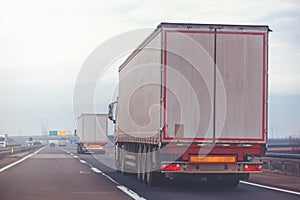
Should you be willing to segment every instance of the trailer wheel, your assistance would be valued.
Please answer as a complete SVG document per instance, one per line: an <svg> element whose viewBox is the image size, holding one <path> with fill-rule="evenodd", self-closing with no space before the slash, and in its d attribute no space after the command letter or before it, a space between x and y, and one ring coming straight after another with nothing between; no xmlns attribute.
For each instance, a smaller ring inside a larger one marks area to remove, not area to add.
<svg viewBox="0 0 300 200"><path fill-rule="evenodd" d="M122 175L124 175L124 171L125 165L124 167L125 163L125 159L124 161L125 157L123 154L124 154L123 151L123 147L120 151L120 171Z"/></svg>
<svg viewBox="0 0 300 200"><path fill-rule="evenodd" d="M239 179L227 179L229 180L224 180L224 186L229 188L233 188L237 187L239 183Z"/></svg>
<svg viewBox="0 0 300 200"><path fill-rule="evenodd" d="M161 181L162 181L163 177L156 171L156 167L157 157L155 153L156 153L155 151L157 150L156 147L151 148L151 146L150 145L148 149L147 160L146 177L146 184L150 186L158 186Z"/></svg>
<svg viewBox="0 0 300 200"><path fill-rule="evenodd" d="M77 147L77 154L80 154L81 152L79 144Z"/></svg>
<svg viewBox="0 0 300 200"><path fill-rule="evenodd" d="M151 154L151 150L149 147L148 150L146 157L146 170L145 174L146 178L146 184L150 186L152 185L152 167L153 169L152 164L153 164Z"/></svg>
<svg viewBox="0 0 300 200"><path fill-rule="evenodd" d="M122 175L126 175L129 173L127 172L126 172L125 157L126 152L125 151L125 146L122 146L121 153L120 152L121 162L121 173Z"/></svg>
<svg viewBox="0 0 300 200"><path fill-rule="evenodd" d="M141 156L141 180L142 182L146 182L146 176L145 178L146 172L146 163L147 159L146 161L147 157L146 159L147 150L147 146L145 145L144 145Z"/></svg>
<svg viewBox="0 0 300 200"><path fill-rule="evenodd" d="M152 150L150 146L149 145L148 150L146 162L146 184L150 186L153 186L157 184L156 181L157 180L156 173L154 170L154 166L153 168L154 163L153 163L151 150Z"/></svg>
<svg viewBox="0 0 300 200"><path fill-rule="evenodd" d="M137 168L137 179L140 181L142 181L141 166L141 158L142 152L141 154L142 150L142 146L140 144L139 146L137 156L137 166L136 164Z"/></svg>
<svg viewBox="0 0 300 200"><path fill-rule="evenodd" d="M115 145L115 162L116 170L117 172L121 172L120 161L120 147L117 146L119 145Z"/></svg>

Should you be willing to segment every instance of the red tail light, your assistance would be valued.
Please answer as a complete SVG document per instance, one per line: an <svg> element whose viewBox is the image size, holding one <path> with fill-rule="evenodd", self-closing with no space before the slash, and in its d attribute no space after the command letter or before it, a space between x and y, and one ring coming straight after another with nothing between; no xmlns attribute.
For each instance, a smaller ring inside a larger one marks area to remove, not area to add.
<svg viewBox="0 0 300 200"><path fill-rule="evenodd" d="M164 171L179 171L180 169L180 165L178 164L164 164L163 166L162 164L161 170Z"/></svg>
<svg viewBox="0 0 300 200"><path fill-rule="evenodd" d="M244 171L262 171L262 166L260 165L244 165Z"/></svg>

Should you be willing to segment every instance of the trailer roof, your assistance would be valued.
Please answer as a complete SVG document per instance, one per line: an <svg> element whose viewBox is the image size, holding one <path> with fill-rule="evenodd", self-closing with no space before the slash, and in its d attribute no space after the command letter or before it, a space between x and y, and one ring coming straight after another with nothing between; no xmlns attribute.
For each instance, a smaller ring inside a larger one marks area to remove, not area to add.
<svg viewBox="0 0 300 200"><path fill-rule="evenodd" d="M237 31L246 30L258 30L263 31L272 32L268 25L243 25L223 24L210 24L190 23L179 23L161 22L153 32L135 49L119 67L119 71L139 52L160 32L162 28L174 28L183 29L204 28L206 27L210 29L236 29Z"/></svg>
<svg viewBox="0 0 300 200"><path fill-rule="evenodd" d="M225 24L209 24L191 23L176 23L162 22L157 26L158 30L160 28L186 28L190 29L194 28L207 27L213 29L215 28L220 29L225 29L227 28L241 30L254 30L252 29L261 30L266 30L272 32L268 25L243 25Z"/></svg>
<svg viewBox="0 0 300 200"><path fill-rule="evenodd" d="M78 117L76 118L78 119L84 116L108 116L108 114L100 113L83 113Z"/></svg>

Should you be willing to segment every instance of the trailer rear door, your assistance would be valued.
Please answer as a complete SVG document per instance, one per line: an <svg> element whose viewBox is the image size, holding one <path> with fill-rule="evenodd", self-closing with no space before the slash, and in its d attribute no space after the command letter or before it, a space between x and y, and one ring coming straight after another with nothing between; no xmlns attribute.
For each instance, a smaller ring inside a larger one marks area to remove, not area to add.
<svg viewBox="0 0 300 200"><path fill-rule="evenodd" d="M168 141L186 141L195 140L199 141L240 142L265 142L267 85L266 86L267 76L267 39L268 27L227 26L214 28L210 26L201 25L191 29L177 28L167 28L163 29L164 69L163 86L164 84L164 115L163 122L165 125L163 132L163 140Z"/></svg>

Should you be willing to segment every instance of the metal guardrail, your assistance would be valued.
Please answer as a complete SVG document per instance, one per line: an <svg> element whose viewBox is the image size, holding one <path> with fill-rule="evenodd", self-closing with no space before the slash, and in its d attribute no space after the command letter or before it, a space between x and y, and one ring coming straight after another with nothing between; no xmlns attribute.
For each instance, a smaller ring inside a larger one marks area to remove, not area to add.
<svg viewBox="0 0 300 200"><path fill-rule="evenodd" d="M0 153L5 151L9 151L13 148L14 149L25 148L28 146L24 146L18 145L16 146L6 146L5 148L1 147L0 149Z"/></svg>
<svg viewBox="0 0 300 200"><path fill-rule="evenodd" d="M268 157L282 158L295 159L300 159L300 154L294 154L278 153L265 153L267 154L263 156Z"/></svg>
<svg viewBox="0 0 300 200"><path fill-rule="evenodd" d="M300 176L300 155L298 154L290 154L272 153L267 153L267 154L260 158L263 162L263 167L265 172L266 171L272 173L284 174L289 175Z"/></svg>
<svg viewBox="0 0 300 200"><path fill-rule="evenodd" d="M36 149L41 147L45 145L34 145L34 146L18 147L13 147L2 149L2 151L0 151L0 159L1 159L10 155L12 155L18 153L24 152Z"/></svg>

